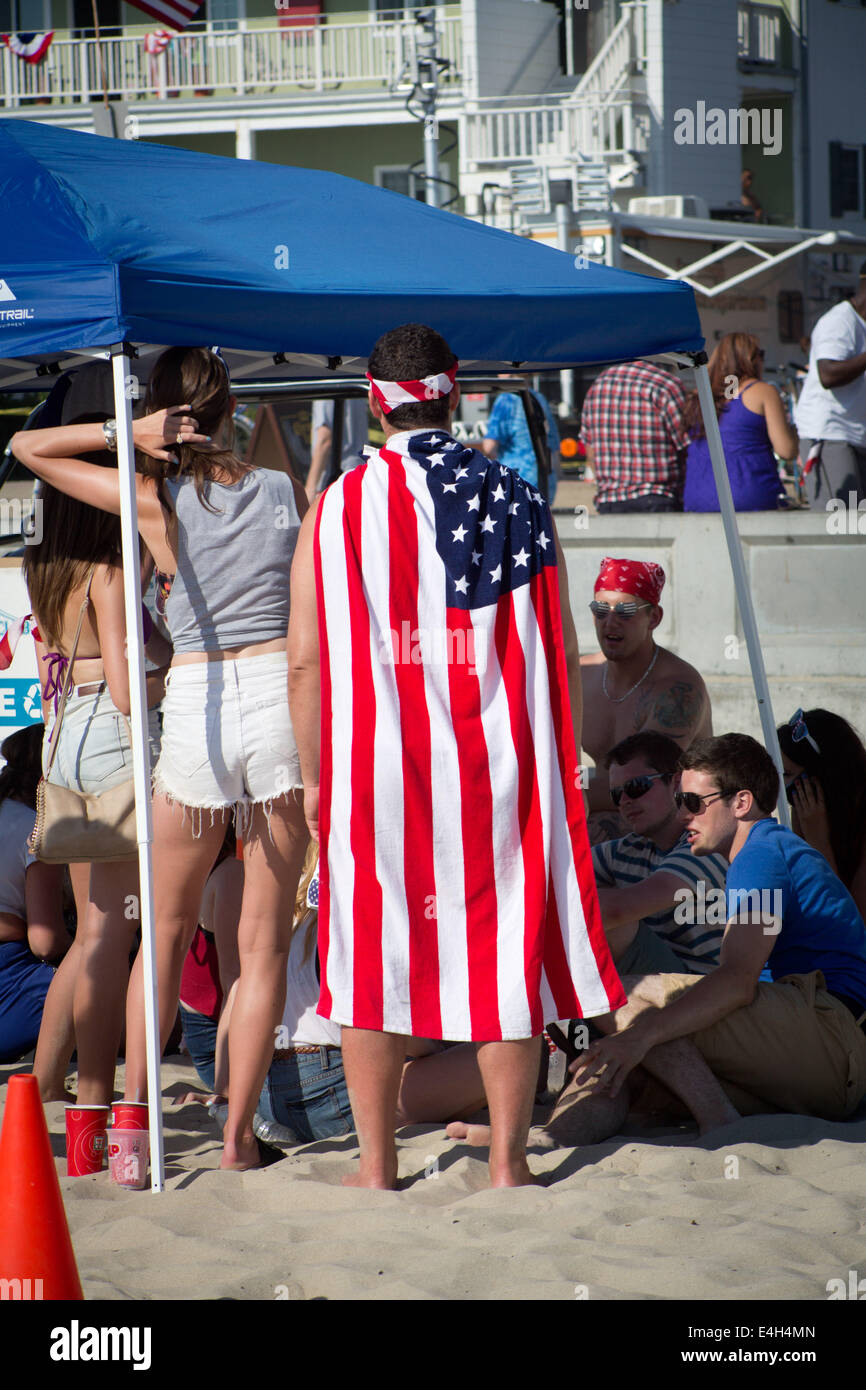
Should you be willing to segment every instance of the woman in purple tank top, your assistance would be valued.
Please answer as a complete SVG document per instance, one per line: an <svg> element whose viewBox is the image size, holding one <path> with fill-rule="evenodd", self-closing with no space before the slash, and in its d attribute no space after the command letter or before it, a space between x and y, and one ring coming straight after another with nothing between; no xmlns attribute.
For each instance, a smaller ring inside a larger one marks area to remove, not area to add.
<svg viewBox="0 0 866 1390"><path fill-rule="evenodd" d="M709 361L709 372L735 508L739 511L775 510L784 502L784 491L778 472L775 453L786 460L796 457L797 437L789 425L777 390L761 380L764 354L754 335L732 332L721 339ZM692 439L687 453L684 512L719 512L719 500L696 393L687 401L686 420Z"/></svg>
<svg viewBox="0 0 866 1390"><path fill-rule="evenodd" d="M196 927L203 888L221 846L228 816L235 814L243 842L245 878L238 938L240 978L229 1030L230 1088L222 1167L245 1170L262 1162L252 1127L254 1108L274 1052L274 1031L282 1015L294 899L309 837L304 817L302 777L288 710L287 640L290 566L307 500L300 485L286 475L245 465L233 454L233 400L225 362L206 348L174 348L163 353L150 373L144 417L133 422L140 469L136 476L139 530L161 574L174 577L165 613L176 649L166 683L161 754L154 773L154 885L156 953L162 1043L167 1041L176 1018L182 967ZM81 425L16 435L16 455L39 477L105 511L120 512L118 470L97 467L76 456L107 444L102 425ZM127 1008L126 1098L143 1100L147 1087L142 961L140 952L130 980Z"/></svg>

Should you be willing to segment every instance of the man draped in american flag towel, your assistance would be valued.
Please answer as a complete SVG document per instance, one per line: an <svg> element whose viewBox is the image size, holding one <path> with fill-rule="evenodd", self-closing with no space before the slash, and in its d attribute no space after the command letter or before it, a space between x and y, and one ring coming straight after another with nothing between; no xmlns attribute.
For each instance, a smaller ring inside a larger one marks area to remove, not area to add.
<svg viewBox="0 0 866 1390"><path fill-rule="evenodd" d="M459 396L456 359L441 337L422 325L407 325L380 338L370 358L371 409L384 425L386 445L330 487L304 522L293 569L290 634L290 700L303 773L308 824L320 840L320 1013L343 1025L343 1056L361 1150L361 1184L393 1187L397 1176L394 1117L406 1036L475 1042L491 1116L490 1178L499 1186L531 1181L525 1154L544 1020L606 1014L626 1001L601 927L581 797L572 704L579 721L577 647L551 515L545 500L516 474L451 438L447 429Z"/></svg>

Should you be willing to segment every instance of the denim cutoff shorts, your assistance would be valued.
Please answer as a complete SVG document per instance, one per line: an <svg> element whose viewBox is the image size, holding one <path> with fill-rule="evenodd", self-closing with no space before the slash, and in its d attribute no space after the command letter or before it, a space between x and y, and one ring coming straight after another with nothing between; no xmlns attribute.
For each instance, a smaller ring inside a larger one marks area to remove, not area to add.
<svg viewBox="0 0 866 1390"><path fill-rule="evenodd" d="M347 1089L340 1048L320 1046L315 1053L288 1053L284 1058L276 1055L270 1066L257 1106L257 1113L294 1131L300 1143L346 1136L354 1131L354 1123Z"/></svg>
<svg viewBox="0 0 866 1390"><path fill-rule="evenodd" d="M71 693L67 701L59 736L59 742L51 772L50 783L88 794L98 794L132 777L133 763L126 718L116 709L107 687L97 693L82 695ZM148 736L151 767L159 754L160 732L158 713L152 708L148 713ZM55 722L53 718L46 731L43 743L43 771L47 764L49 739Z"/></svg>
<svg viewBox="0 0 866 1390"><path fill-rule="evenodd" d="M303 785L288 704L288 665L285 651L249 657L171 667L166 682L161 753L154 775L154 790L185 807L215 810L234 808L242 825L245 813L253 804L267 803Z"/></svg>

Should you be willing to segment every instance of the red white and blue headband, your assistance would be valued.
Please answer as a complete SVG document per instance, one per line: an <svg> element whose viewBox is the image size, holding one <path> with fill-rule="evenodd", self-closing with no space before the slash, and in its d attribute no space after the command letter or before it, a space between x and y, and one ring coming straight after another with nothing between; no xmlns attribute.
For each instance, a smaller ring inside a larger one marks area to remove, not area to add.
<svg viewBox="0 0 866 1390"><path fill-rule="evenodd" d="M459 364L455 362L453 366L446 372L430 375L422 379L396 382L379 380L366 373L374 397L378 402L386 415L397 409L400 405L436 400L449 395L453 388Z"/></svg>

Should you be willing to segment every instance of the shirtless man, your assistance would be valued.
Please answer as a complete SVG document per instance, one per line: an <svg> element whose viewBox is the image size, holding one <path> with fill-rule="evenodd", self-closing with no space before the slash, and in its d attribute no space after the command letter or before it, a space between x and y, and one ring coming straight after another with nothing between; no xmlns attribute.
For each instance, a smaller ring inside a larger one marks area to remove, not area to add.
<svg viewBox="0 0 866 1390"><path fill-rule="evenodd" d="M685 749L696 739L712 734L710 699L702 677L688 662L654 643L653 634L664 614L658 602L665 580L664 570L655 563L605 557L595 583L592 607L601 656L580 659L584 701L583 746L599 769L612 748L634 732L654 730L665 734ZM607 778L603 773L589 781L589 837L593 844L624 835L625 830L611 800Z"/></svg>

